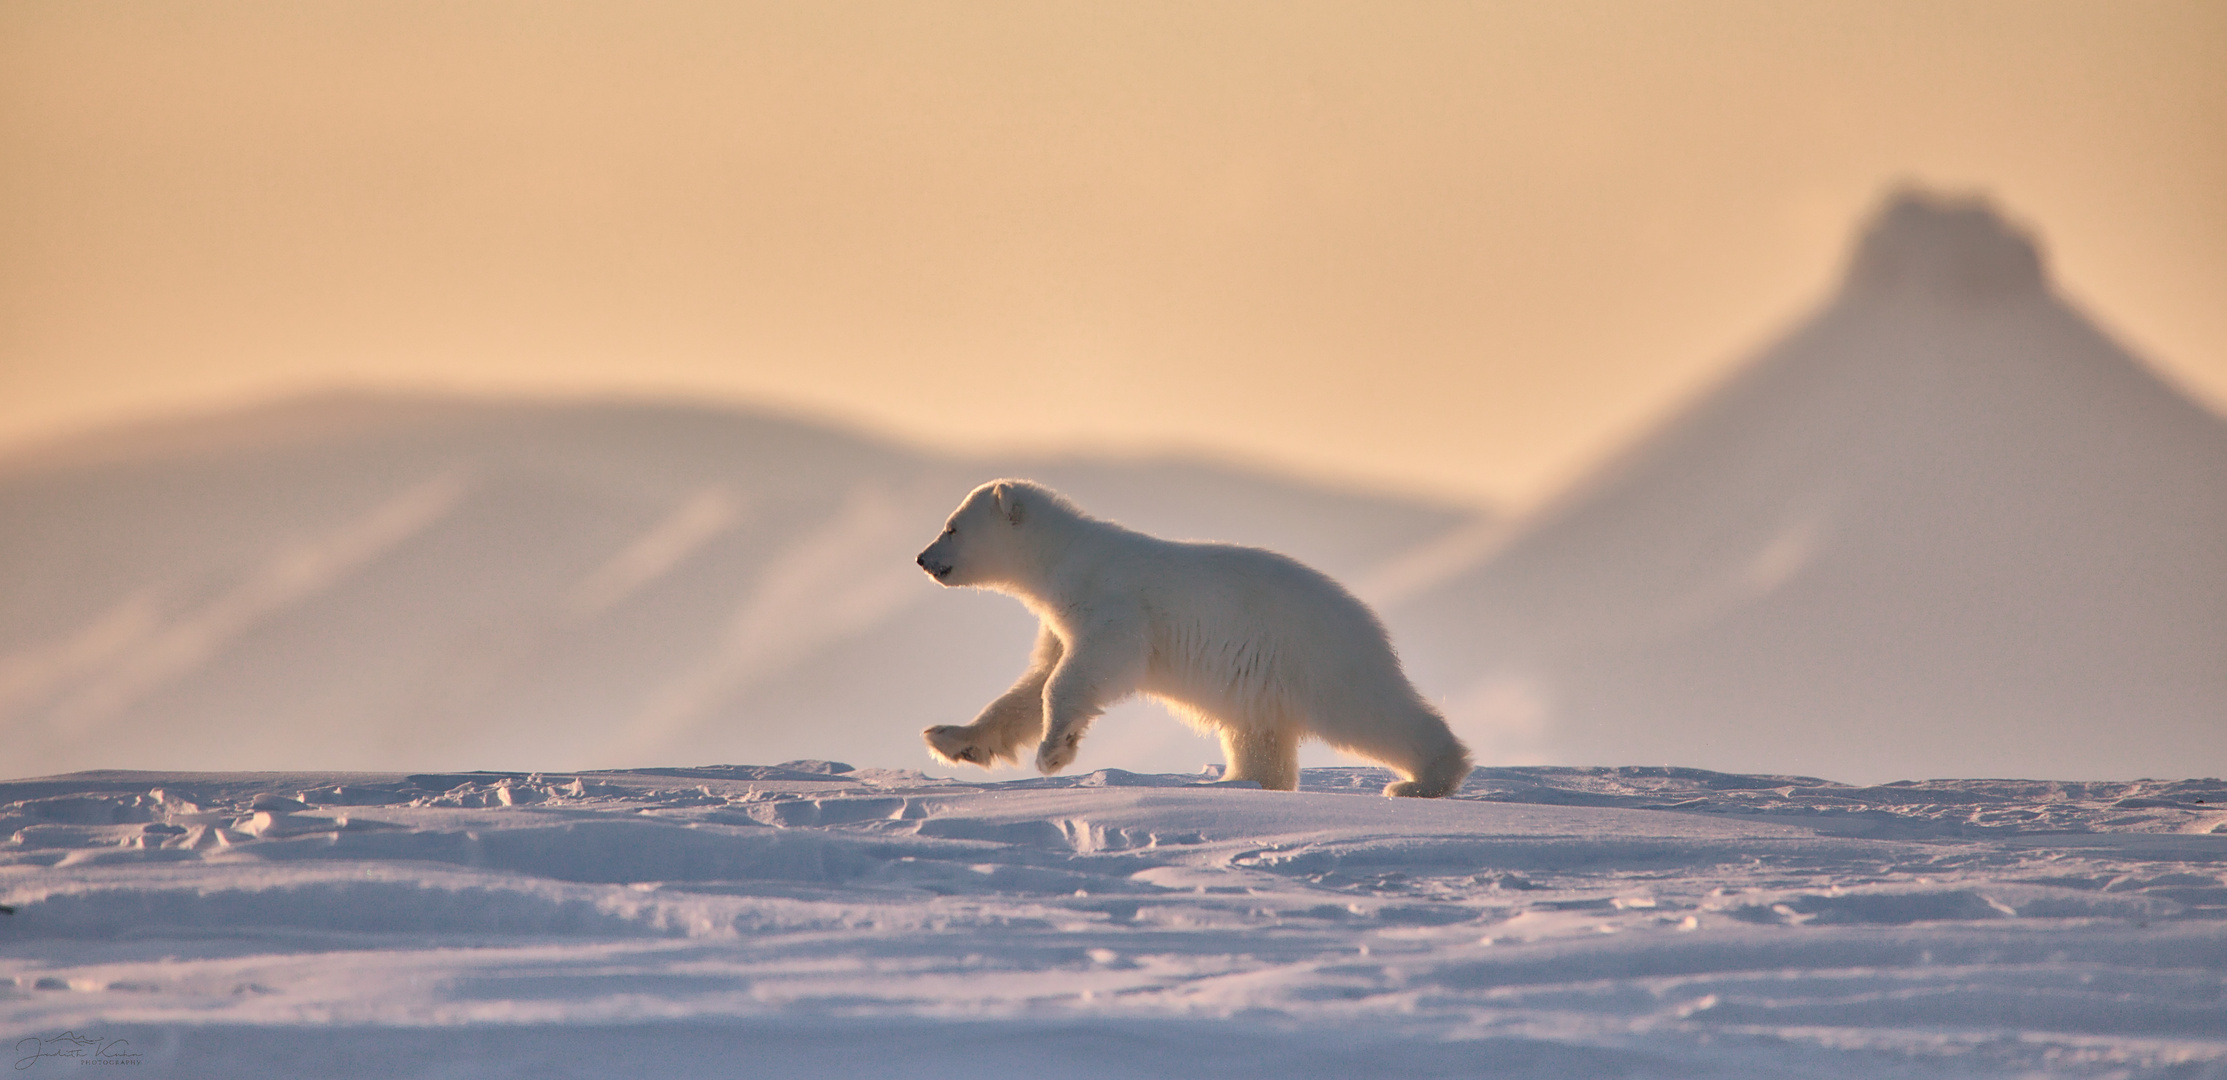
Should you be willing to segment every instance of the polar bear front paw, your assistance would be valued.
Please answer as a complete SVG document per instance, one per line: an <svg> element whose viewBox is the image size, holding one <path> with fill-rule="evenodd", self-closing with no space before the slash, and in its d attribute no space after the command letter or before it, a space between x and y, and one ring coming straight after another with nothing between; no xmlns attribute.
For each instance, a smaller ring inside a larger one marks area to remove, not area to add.
<svg viewBox="0 0 2227 1080"><path fill-rule="evenodd" d="M923 737L932 753L947 762L972 764L988 768L996 757L992 751L974 740L973 733L968 727L956 725L940 725L924 729Z"/></svg>
<svg viewBox="0 0 2227 1080"><path fill-rule="evenodd" d="M1037 766L1040 772L1047 775L1057 773L1073 762L1078 753L1083 733L1079 731L1071 731L1063 735L1047 738L1040 744L1037 756Z"/></svg>

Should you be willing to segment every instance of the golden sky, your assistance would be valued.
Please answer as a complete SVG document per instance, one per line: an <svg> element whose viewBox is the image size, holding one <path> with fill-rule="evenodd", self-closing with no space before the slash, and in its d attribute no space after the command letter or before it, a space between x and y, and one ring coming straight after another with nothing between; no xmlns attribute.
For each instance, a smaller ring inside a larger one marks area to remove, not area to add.
<svg viewBox="0 0 2227 1080"><path fill-rule="evenodd" d="M1825 295L1857 220L1896 181L1987 192L2042 233L2065 290L2171 377L2220 408L2227 392L2227 11L2221 2L1487 3L619 2L406 0L9 0L0 6L0 447L100 422L341 385L702 396L773 403L947 448L1184 446L1402 490L1521 501L1536 498L1695 391Z"/></svg>

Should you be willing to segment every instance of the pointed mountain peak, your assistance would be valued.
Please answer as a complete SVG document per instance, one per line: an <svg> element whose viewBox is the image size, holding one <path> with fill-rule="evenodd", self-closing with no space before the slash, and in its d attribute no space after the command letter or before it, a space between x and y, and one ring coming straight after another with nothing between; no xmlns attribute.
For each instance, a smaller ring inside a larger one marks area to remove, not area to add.
<svg viewBox="0 0 2227 1080"><path fill-rule="evenodd" d="M2039 246L2024 229L2006 219L1984 195L1952 196L1908 187L1889 196L1859 242L1850 265L1846 287L1851 293L1905 298L1922 296L1970 302L2041 292L2046 282Z"/></svg>

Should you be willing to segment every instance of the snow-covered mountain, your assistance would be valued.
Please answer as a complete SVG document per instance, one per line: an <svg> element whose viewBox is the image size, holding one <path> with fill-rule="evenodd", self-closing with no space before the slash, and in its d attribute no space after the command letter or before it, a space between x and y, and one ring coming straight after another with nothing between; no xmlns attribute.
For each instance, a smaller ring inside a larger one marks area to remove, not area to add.
<svg viewBox="0 0 2227 1080"><path fill-rule="evenodd" d="M2227 770L2227 423L2170 389L2052 289L2033 238L1982 202L1910 194L1891 199L1860 239L1841 290L1813 317L1613 465L1519 527L1500 549L1394 610L1420 678L1446 688L1466 725L1545 761L1697 764L1879 780L1912 775L2105 777L2215 775Z"/></svg>
<svg viewBox="0 0 2227 1080"><path fill-rule="evenodd" d="M911 562L966 490L995 474L1027 473L1068 491L1093 510L1154 532L1269 544L1362 584L1477 530L1478 510L1324 489L1255 472L1177 460L959 461L775 416L677 405L504 403L360 395L325 397L101 433L0 461L0 776L90 767L373 768L548 767L835 756L900 765L926 764L919 728L967 719L1021 668L1034 623L1008 598L935 586ZM1115 717L1093 737L1092 767L1195 768L1219 750L1168 719Z"/></svg>

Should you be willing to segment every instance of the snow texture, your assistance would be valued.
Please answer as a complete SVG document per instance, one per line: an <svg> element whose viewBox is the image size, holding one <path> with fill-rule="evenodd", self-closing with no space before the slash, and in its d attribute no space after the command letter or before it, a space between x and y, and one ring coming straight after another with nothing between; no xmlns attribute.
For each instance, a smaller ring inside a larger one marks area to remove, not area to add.
<svg viewBox="0 0 2227 1080"><path fill-rule="evenodd" d="M0 784L0 1034L23 1076L74 1074L72 1055L139 1055L136 1077L771 1076L2221 1077L2227 1075L2227 782L1949 780L1870 787L1667 768L1484 768L1448 800L1384 800L1380 769L1309 769L1297 794L1115 770L997 784L804 761L576 774L85 773Z"/></svg>

